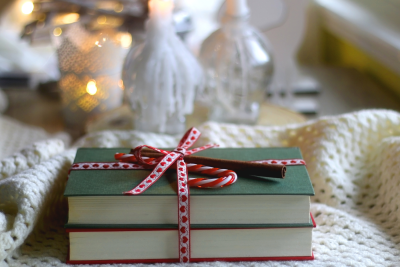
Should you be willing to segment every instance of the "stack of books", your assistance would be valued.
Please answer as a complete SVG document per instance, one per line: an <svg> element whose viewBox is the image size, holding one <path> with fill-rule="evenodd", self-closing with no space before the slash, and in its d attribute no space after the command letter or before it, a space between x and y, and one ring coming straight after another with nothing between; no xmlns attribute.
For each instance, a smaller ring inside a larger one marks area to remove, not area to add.
<svg viewBox="0 0 400 267"><path fill-rule="evenodd" d="M312 230L315 224L310 211L310 196L315 194L305 165L287 166L286 179L275 179L266 177L239 175L236 183L226 187L215 189L190 188L191 262L207 261L310 260L314 258L312 251ZM137 185L150 173L146 170L75 170L70 173L64 196L68 197L69 209L69 217L66 226L70 241L69 258L66 262L78 264L175 262L179 262L178 223L176 177L174 170L169 171L141 195L125 196L122 192L129 190ZM215 158L251 161L266 159L297 159L302 158L299 148L215 148L200 152L196 155ZM81 148L77 153L74 163L89 162L112 162L115 152L129 153L129 149ZM200 177L196 174L189 176Z"/></svg>

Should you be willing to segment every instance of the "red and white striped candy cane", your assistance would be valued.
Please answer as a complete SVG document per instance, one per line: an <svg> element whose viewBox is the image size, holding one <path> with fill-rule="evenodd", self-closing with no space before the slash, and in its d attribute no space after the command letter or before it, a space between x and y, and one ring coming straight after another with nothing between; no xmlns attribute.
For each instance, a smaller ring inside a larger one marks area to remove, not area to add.
<svg viewBox="0 0 400 267"><path fill-rule="evenodd" d="M209 188L216 188L226 186L235 183L237 179L237 175L234 171L226 169L221 169L192 163L188 163L187 166L188 172L191 172L203 174L211 176L216 176L220 178L189 178L188 185L192 187Z"/></svg>
<svg viewBox="0 0 400 267"><path fill-rule="evenodd" d="M187 168L188 172L194 173L198 173L211 176L215 176L219 178L189 178L188 185L192 187L207 188L215 188L227 186L235 183L237 179L237 175L234 171L226 169L221 169L202 165L198 164L188 163ZM117 153L115 155L115 159L124 162L137 163L135 156L133 154ZM150 165L157 164L159 160L157 158L141 157ZM174 165L172 168L176 168ZM145 169L145 167L142 168Z"/></svg>

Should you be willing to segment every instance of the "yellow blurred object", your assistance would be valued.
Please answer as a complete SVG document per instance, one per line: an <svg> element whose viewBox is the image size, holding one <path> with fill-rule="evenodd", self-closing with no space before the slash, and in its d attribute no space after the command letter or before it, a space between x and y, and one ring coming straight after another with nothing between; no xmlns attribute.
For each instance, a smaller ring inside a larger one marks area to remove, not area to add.
<svg viewBox="0 0 400 267"><path fill-rule="evenodd" d="M131 34L127 33L120 33L119 40L120 38L121 46L125 48L126 48L130 47L132 42L132 38Z"/></svg>
<svg viewBox="0 0 400 267"><path fill-rule="evenodd" d="M116 3L114 7L114 11L118 13L122 12L124 8L123 4L119 3Z"/></svg>
<svg viewBox="0 0 400 267"><path fill-rule="evenodd" d="M70 24L75 22L79 20L80 15L77 13L72 13L65 15L62 20L63 20L64 24Z"/></svg>
<svg viewBox="0 0 400 267"><path fill-rule="evenodd" d="M68 13L66 14L60 14L56 16L53 20L53 25L57 25L70 24L78 21L80 17L81 16L77 13Z"/></svg>
<svg viewBox="0 0 400 267"><path fill-rule="evenodd" d="M58 27L53 30L53 35L56 36L60 36L62 33L62 29Z"/></svg>
<svg viewBox="0 0 400 267"><path fill-rule="evenodd" d="M114 10L119 8L117 7L123 4L117 2L117 3L114 1L110 1L105 0L101 1L97 1L96 4L96 8L103 10L113 10L117 12L118 11Z"/></svg>
<svg viewBox="0 0 400 267"><path fill-rule="evenodd" d="M32 12L34 8L34 4L30 1L28 1L24 3L21 8L22 13L27 15L32 13Z"/></svg>
<svg viewBox="0 0 400 267"><path fill-rule="evenodd" d="M97 19L98 24L105 24L107 20L107 17L103 15L101 17L100 15Z"/></svg>
<svg viewBox="0 0 400 267"><path fill-rule="evenodd" d="M87 85L87 86L86 90L88 94L93 95L95 95L97 93L97 89L96 82L95 80L90 80Z"/></svg>
<svg viewBox="0 0 400 267"><path fill-rule="evenodd" d="M323 31L323 43L324 41L323 59L326 63L339 66L352 67L365 74L391 90L399 96L400 96L400 76L379 62L351 43L327 31Z"/></svg>
<svg viewBox="0 0 400 267"><path fill-rule="evenodd" d="M101 15L97 18L97 22L100 26L101 25L109 27L118 27L122 25L123 21L123 19L117 17ZM96 27L95 24L94 26Z"/></svg>

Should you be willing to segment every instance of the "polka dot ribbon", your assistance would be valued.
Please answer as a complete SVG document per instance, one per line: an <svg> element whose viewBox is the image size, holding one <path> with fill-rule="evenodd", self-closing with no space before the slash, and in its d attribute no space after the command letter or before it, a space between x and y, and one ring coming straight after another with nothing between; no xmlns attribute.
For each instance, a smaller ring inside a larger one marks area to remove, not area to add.
<svg viewBox="0 0 400 267"><path fill-rule="evenodd" d="M190 259L190 210L187 167L183 157L218 145L208 145L190 150L188 150L197 140L200 136L200 132L195 128L190 128L185 134L178 144L177 148L172 151L167 151L145 145L139 146L133 150L133 154L140 165L151 168L156 165L152 171L141 183L131 190L124 192L127 195L134 195L141 194L157 181L165 172L170 167L176 162L178 193L178 215L179 249L179 258L180 262L187 263ZM157 162L147 160L142 158L141 152L144 147L161 153L165 155L162 159Z"/></svg>

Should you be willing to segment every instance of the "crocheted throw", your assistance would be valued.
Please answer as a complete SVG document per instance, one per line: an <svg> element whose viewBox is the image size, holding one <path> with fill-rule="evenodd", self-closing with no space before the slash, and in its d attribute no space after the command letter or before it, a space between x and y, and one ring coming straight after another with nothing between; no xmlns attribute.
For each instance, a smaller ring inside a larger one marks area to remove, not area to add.
<svg viewBox="0 0 400 267"><path fill-rule="evenodd" d="M315 256L315 261L262 262L214 263L189 264L193 266L399 266L400 260L400 136L400 114L392 111L380 110L370 110L334 117L328 117L306 123L282 127L248 126L221 124L208 122L199 128L203 134L198 144L217 143L224 147L298 146L302 150L316 193L312 199L311 210L318 226L313 231L313 249ZM62 197L68 170L78 146L95 147L134 147L144 143L158 147L174 146L178 141L179 137L130 131L105 131L86 135L71 148L67 148L60 139L49 139L35 143L17 153L1 159L4 154L0 154L0 266L64 266L68 248L68 238L63 228L67 211L65 199ZM31 142L46 138L35 129L24 127L25 143L28 143L27 135L32 136ZM6 143L20 133L10 132L0 134L0 143ZM13 128L15 123L0 117L1 130L5 124ZM153 266L182 266L179 264L156 264ZM13 149L18 152L19 146Z"/></svg>

